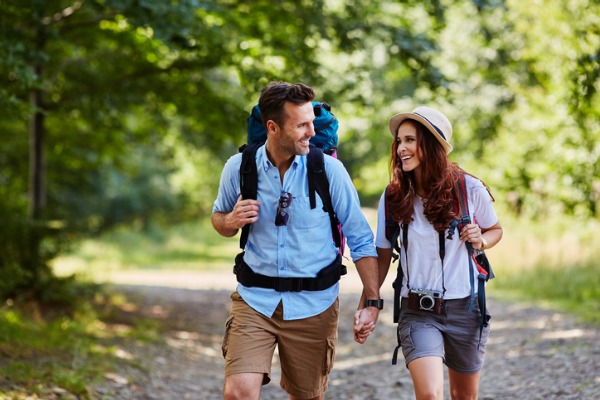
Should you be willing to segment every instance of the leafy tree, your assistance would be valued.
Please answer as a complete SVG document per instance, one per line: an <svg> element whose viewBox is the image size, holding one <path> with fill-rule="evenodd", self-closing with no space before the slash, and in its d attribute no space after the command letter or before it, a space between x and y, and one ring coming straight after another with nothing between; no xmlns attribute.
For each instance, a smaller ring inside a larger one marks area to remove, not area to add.
<svg viewBox="0 0 600 400"><path fill-rule="evenodd" d="M433 60L449 83L436 91L420 90L417 99L432 102L447 112L454 125L455 158L484 179L516 213L529 217L544 217L549 213L567 213L585 218L598 216L599 184L600 127L598 123L600 100L597 90L600 85L600 64L599 5L576 0L571 2L545 1L536 3L512 1L458 2L446 10L446 24L438 43L440 54Z"/></svg>
<svg viewBox="0 0 600 400"><path fill-rule="evenodd" d="M98 0L85 2L76 0L33 0L27 3L7 0L2 17L0 76L0 130L7 139L3 142L0 169L6 196L1 201L2 214L15 223L6 242L20 249L7 253L0 268L23 269L23 279L8 285L18 291L28 286L41 291L39 282L52 278L46 262L63 249L63 245L82 233L98 232L119 223L138 221L145 227L149 219L161 214L184 217L203 211L211 202L195 203L196 195L207 190L191 183L189 167L195 171L210 168L204 183L213 189L218 178L213 169L242 142L247 111L256 100L259 89L272 79L303 81L318 87L335 71L321 67L339 48L364 60L348 66L346 73L361 75L370 67L360 41L370 45L384 39L391 47L391 55L406 53L414 63L403 73L417 72L427 77L428 60L410 45L412 37L390 17L379 23L378 16L387 9L397 14L403 10L380 1L367 8L360 2L335 7L322 1L261 1L249 2L230 1ZM323 97L345 96L369 103L350 83L351 78L324 90ZM416 37L415 42L428 43L428 37ZM432 6L438 13L440 5L435 1ZM7 288L3 295L14 293Z"/></svg>
<svg viewBox="0 0 600 400"><path fill-rule="evenodd" d="M341 123L340 157L344 160L366 205L377 199L387 181L385 166L391 138L386 130L389 116L425 103L442 108L454 123L456 158L483 178L520 214L541 216L545 212L569 212L583 216L598 215L599 184L599 24L600 6L585 0L549 0L533 4L510 0L416 1L254 0L32 0L28 2L4 0L0 23L0 213L5 228L0 234L5 251L0 252L0 270L12 279L0 286L0 296L14 295L28 289L39 292L52 277L47 262L80 235L94 234L126 222L147 228L153 220L176 221L205 214L210 210L223 161L244 142L245 120L262 87L271 80L302 81L316 87L320 99L330 102Z"/></svg>

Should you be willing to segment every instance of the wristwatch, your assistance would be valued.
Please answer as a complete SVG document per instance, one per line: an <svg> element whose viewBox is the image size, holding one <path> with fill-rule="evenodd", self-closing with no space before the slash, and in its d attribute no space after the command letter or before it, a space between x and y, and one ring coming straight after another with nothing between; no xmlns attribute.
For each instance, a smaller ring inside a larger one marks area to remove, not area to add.
<svg viewBox="0 0 600 400"><path fill-rule="evenodd" d="M365 302L365 307L376 307L380 310L382 310L383 309L384 301L383 299L371 300L367 299Z"/></svg>

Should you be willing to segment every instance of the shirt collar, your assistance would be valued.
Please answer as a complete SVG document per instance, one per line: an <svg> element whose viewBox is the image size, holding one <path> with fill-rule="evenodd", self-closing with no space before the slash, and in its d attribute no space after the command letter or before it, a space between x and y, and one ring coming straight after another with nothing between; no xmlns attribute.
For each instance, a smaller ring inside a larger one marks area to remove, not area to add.
<svg viewBox="0 0 600 400"><path fill-rule="evenodd" d="M260 166L262 166L263 170L266 171L270 168L274 166L270 161L267 155L266 150L266 143L257 150L260 156L258 160ZM302 162L302 157L306 158L304 156L296 155L292 163L291 168L296 169Z"/></svg>

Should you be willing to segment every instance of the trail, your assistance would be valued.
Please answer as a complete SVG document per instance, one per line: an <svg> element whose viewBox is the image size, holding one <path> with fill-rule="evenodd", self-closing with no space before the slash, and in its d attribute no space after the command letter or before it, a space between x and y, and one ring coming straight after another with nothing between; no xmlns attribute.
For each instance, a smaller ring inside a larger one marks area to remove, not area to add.
<svg viewBox="0 0 600 400"><path fill-rule="evenodd" d="M107 375L105 381L95 387L96 398L127 399L222 399L223 361L220 350L224 322L228 314L229 298L234 283L232 274L203 275L174 278L180 287L157 286L156 283L175 284L164 277L137 277L141 285L122 285L118 286L140 307L135 313L155 318L169 327L163 344L142 345L133 343L124 344L122 350L143 367L136 368L125 362L119 370ZM558 312L490 298L488 302L492 317L492 326L480 388L480 399L600 399L600 330L576 323L574 319ZM339 337L335 363L325 399L413 399L413 388L402 358L395 367L391 365L391 356L396 343L396 329L392 322L392 293L387 282L382 293L387 306L381 313L376 331L363 346L359 345L352 340L352 317L358 298L360 283L354 271L342 280ZM279 386L279 367L275 355L272 382L263 388L261 400L288 399Z"/></svg>

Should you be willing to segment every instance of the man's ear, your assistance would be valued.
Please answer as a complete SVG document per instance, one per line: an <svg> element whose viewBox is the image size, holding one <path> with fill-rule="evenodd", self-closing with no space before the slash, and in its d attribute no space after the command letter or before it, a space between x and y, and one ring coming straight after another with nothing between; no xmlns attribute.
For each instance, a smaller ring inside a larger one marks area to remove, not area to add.
<svg viewBox="0 0 600 400"><path fill-rule="evenodd" d="M278 125L275 121L271 120L268 120L266 124L267 132L269 134L275 134L279 133L280 129Z"/></svg>

